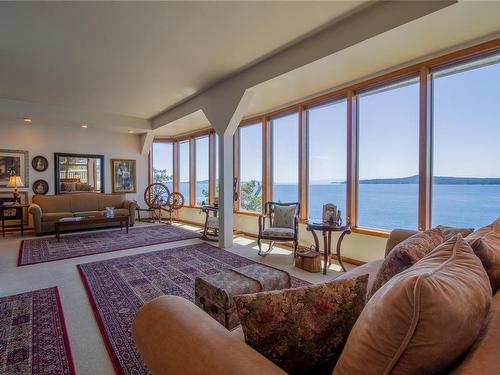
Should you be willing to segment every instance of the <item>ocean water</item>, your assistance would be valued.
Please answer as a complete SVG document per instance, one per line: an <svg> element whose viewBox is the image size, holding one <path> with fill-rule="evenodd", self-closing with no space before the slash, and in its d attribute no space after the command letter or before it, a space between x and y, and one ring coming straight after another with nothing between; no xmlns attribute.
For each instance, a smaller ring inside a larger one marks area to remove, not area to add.
<svg viewBox="0 0 500 375"><path fill-rule="evenodd" d="M500 217L500 185L433 185L433 205L432 226L441 225L477 228L488 224ZM368 227L389 230L396 228L416 229L418 217L418 184L359 184L359 224L364 227ZM320 219L322 215L322 206L326 203L332 203L342 210L342 217L345 222L346 204L346 184L311 184L309 188L309 219ZM298 189L296 185L286 184L276 184L273 189L274 200L285 202L298 201ZM197 183L197 201L200 202L207 199L201 194L202 189L208 189L208 183ZM180 190L187 198L189 189L187 183L180 183Z"/></svg>

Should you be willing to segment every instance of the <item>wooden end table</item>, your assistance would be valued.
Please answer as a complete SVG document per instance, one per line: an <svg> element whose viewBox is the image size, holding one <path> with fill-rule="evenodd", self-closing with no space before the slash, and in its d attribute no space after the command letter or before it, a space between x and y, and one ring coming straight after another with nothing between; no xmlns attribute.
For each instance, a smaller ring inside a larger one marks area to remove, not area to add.
<svg viewBox="0 0 500 375"><path fill-rule="evenodd" d="M129 234L129 216L115 216L111 217L101 216L90 216L88 217L69 217L60 219L55 222L55 232L58 242L60 242L60 238L61 230L64 229L72 228L74 229L82 226L99 224L112 223L120 223L120 230L123 230L123 226L126 225L126 233Z"/></svg>
<svg viewBox="0 0 500 375"><path fill-rule="evenodd" d="M20 228L22 237L24 234L24 209L26 209L30 206L16 203L14 204L0 204L0 216L2 224L2 236L5 237L5 227L6 229L5 221L18 220L20 221L20 224L14 224L6 226L12 228ZM10 216L5 216L5 212L10 210L15 210L16 214L14 216L8 215Z"/></svg>
<svg viewBox="0 0 500 375"><path fill-rule="evenodd" d="M341 225L341 226L334 224L308 221L306 229L312 233L315 243L316 252L320 252L319 241L317 236L316 231L321 231L323 236L324 248L323 250L324 258L323 274L326 275L328 266L331 264L331 236L332 232L341 232L341 233L336 245L336 253L337 259L343 271L346 272L346 268L343 264L341 257L341 245L344 238L346 234L351 234L351 229L350 225Z"/></svg>

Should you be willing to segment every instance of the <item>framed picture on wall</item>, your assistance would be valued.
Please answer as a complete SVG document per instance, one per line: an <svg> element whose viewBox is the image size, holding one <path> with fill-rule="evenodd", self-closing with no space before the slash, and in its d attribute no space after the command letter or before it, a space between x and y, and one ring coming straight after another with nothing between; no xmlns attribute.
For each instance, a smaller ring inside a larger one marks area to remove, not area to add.
<svg viewBox="0 0 500 375"><path fill-rule="evenodd" d="M38 172L42 172L48 169L48 160L43 156L39 155L32 158L32 167Z"/></svg>
<svg viewBox="0 0 500 375"><path fill-rule="evenodd" d="M28 151L18 150L12 150L0 149L0 188L6 188L8 183L10 176L14 174L21 177L21 179L25 187L29 186L29 158Z"/></svg>
<svg viewBox="0 0 500 375"><path fill-rule="evenodd" d="M136 160L122 159L111 159L112 185L112 193L136 193Z"/></svg>
<svg viewBox="0 0 500 375"><path fill-rule="evenodd" d="M12 192L6 191L0 191L0 203L14 202L14 200ZM12 220L21 219L16 217L17 213L16 209L8 210L10 209L5 209L4 212L6 220ZM29 204L28 192L24 191L19 191L21 201L19 202L22 204ZM23 217L24 225L28 225L28 210L23 208ZM0 222L0 229L1 227L1 220Z"/></svg>

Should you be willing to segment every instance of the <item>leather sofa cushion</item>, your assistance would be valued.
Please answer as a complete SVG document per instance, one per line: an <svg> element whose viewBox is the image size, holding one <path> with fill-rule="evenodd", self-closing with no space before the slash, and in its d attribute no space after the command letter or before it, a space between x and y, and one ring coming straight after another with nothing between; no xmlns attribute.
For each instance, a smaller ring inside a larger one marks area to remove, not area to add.
<svg viewBox="0 0 500 375"><path fill-rule="evenodd" d="M123 203L125 199L125 195L123 194L101 194L99 195L98 204L98 210L106 210L106 207L122 208L123 207Z"/></svg>
<svg viewBox="0 0 500 375"><path fill-rule="evenodd" d="M493 297L487 321L463 362L460 363L455 369L450 372L450 375L466 375L489 374L500 374L500 346L498 341L500 336L500 292L497 292Z"/></svg>
<svg viewBox="0 0 500 375"><path fill-rule="evenodd" d="M435 228L426 231L418 232L395 246L385 258L383 263L377 275L372 288L369 292L369 297L372 295L390 279L397 274L409 268L433 250L443 242L443 231L439 228Z"/></svg>
<svg viewBox="0 0 500 375"><path fill-rule="evenodd" d="M489 277L493 292L494 294L500 287L500 221L496 220L495 222L476 231L466 237L466 241L470 244L476 254L481 261Z"/></svg>
<svg viewBox="0 0 500 375"><path fill-rule="evenodd" d="M491 298L491 287L486 273L480 261L460 234L441 245L410 268L395 276L376 292L369 301L355 324L333 373L334 375L361 374L371 375L388 374L433 374L440 373L450 368L467 350L476 340L488 314Z"/></svg>
<svg viewBox="0 0 500 375"><path fill-rule="evenodd" d="M74 216L85 217L90 217L95 216L99 217L103 216L102 212L98 211L82 211L80 212L76 212L75 211Z"/></svg>
<svg viewBox="0 0 500 375"><path fill-rule="evenodd" d="M55 213L43 213L42 216L42 221L45 222L54 222L62 218L68 217L72 217L74 216L72 212L57 212Z"/></svg>
<svg viewBox="0 0 500 375"><path fill-rule="evenodd" d="M340 276L336 277L335 280L342 280L360 276L366 274L370 275L369 276L367 288L367 291L370 291L373 285L374 281L381 266L384 260L380 259L373 261L369 262L346 272L341 273Z"/></svg>
<svg viewBox="0 0 500 375"><path fill-rule="evenodd" d="M47 213L68 212L72 211L71 204L71 195L34 195L32 198L33 203L39 205L43 213Z"/></svg>

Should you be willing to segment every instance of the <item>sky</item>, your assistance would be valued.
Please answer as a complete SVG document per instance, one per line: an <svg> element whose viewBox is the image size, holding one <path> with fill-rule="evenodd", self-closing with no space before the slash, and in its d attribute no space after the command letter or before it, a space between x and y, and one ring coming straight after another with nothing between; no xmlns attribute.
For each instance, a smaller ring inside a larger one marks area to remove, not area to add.
<svg viewBox="0 0 500 375"><path fill-rule="evenodd" d="M500 63L447 75L437 73L433 83L433 168L435 176L478 177L500 177ZM405 177L418 174L418 160L419 94L417 81L388 90L361 94L359 100L359 169L360 179ZM309 179L311 183L328 183L334 181L344 181L346 177L346 139L347 109L345 100L309 109ZM295 113L272 120L274 158L273 179L275 183L298 183L298 115ZM241 128L241 181L247 181L252 179L261 180L262 168L262 127L258 124ZM153 158L156 168L172 169L171 147L166 144L155 144L153 148ZM208 179L208 137L198 143L197 179ZM180 151L181 181L188 181L188 168L189 148L187 143L182 143Z"/></svg>

